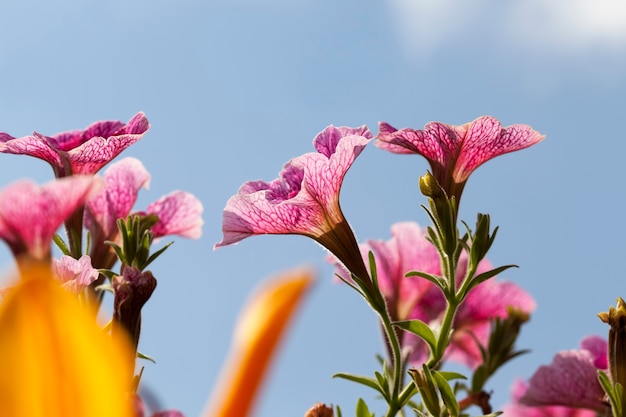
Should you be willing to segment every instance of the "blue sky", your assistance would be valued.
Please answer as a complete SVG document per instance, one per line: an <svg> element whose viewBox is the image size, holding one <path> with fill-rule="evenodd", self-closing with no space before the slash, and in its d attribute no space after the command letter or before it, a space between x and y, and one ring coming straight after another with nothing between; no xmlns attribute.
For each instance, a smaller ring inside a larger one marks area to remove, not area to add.
<svg viewBox="0 0 626 417"><path fill-rule="evenodd" d="M518 263L520 268L504 275L532 293L539 306L518 344L533 351L504 368L491 383L496 407L506 403L513 378L526 377L560 350L575 348L584 335L607 333L595 315L626 294L623 213L625 202L623 155L626 149L623 119L626 112L626 7L621 0L534 0L453 2L449 0L332 1L328 0L136 1L23 1L0 4L0 130L19 137L35 130L47 134L83 127L102 119L127 120L141 109L153 124L145 138L122 155L139 157L152 175L151 190L141 192L138 208L177 188L195 193L204 203L205 232L199 241L178 240L151 268L160 284L145 310L141 350L157 358L157 365L146 363L144 382L167 407L180 409L191 417L200 414L227 354L233 324L244 301L260 281L278 272L304 264L314 266L320 278L292 327L258 404L256 416L299 416L316 401L337 404L351 412L359 396L375 404L373 392L330 376L337 371L371 374L376 366L374 355L384 351L374 316L356 294L332 281L332 269L323 262L324 252L316 243L299 236L264 236L250 238L235 246L213 251L213 244L221 239L221 213L226 201L245 180L275 178L286 160L311 150L313 136L328 125L368 125L376 134L378 121L384 120L397 127L420 127L432 120L461 125L487 113L500 119L503 124L526 123L547 136L545 141L532 148L491 161L473 174L465 190L460 216L472 224L478 211L489 213L501 230L489 257L494 264ZM345 179L341 204L359 239L388 239L391 223L407 220L427 224L416 182L428 167L420 157L391 155L371 146L359 157ZM25 177L44 182L51 178L51 169L42 161L4 154L0 174L0 185ZM7 248L0 247L0 263L7 269L13 265Z"/></svg>

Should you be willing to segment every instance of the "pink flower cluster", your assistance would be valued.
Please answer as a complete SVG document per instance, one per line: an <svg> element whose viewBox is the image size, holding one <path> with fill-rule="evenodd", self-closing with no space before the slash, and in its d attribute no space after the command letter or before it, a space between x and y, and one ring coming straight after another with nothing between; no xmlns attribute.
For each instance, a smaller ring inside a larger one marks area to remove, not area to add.
<svg viewBox="0 0 626 417"><path fill-rule="evenodd" d="M47 161L52 167L57 179L45 185L37 185L29 181L22 181L12 184L0 191L0 238L6 242L17 259L27 258L32 260L47 261L51 255L51 241L58 228L72 216L84 212L84 227L90 232L93 243L91 257L73 261L63 258L56 265L62 280L75 289L88 284L93 274L88 259L98 268L109 268L114 254L109 246L104 244L105 240L115 241L118 235L116 221L130 215L140 188L148 186L150 175L138 159L127 158L111 165L105 173L104 180L95 174L126 148L141 138L150 126L144 114L139 112L127 124L117 121L103 121L94 123L85 130L60 133L49 137L36 133L30 136L16 138L5 133L0 133L0 152L33 156ZM196 197L187 192L176 191L152 203L141 213L158 215L158 221L152 228L155 237L175 235L191 238L200 238L202 222L202 205ZM85 267L86 276L81 275L74 261Z"/></svg>
<svg viewBox="0 0 626 417"><path fill-rule="evenodd" d="M426 231L414 222L395 223L391 228L392 236L388 241L370 240L360 245L362 255L366 260L370 250L375 256L379 286L386 301L389 314L394 321L418 319L436 328L440 325L446 306L446 302L439 288L429 281L418 277L406 277L406 272L419 271L441 276L440 256L436 248L427 238ZM531 296L514 283L490 279L480 284L471 291L456 315L451 343L446 352L446 358L474 368L483 363L477 341L484 347L488 341L490 329L490 321L495 318L506 318L509 306L530 314L535 308L535 303ZM402 339L402 345L411 351L410 362L416 367L428 360L428 347L413 333L405 332ZM461 258L457 272L458 285L467 273L467 257L464 253ZM488 261L481 261L477 274L492 269ZM344 269L338 268L336 273L345 279L349 279Z"/></svg>

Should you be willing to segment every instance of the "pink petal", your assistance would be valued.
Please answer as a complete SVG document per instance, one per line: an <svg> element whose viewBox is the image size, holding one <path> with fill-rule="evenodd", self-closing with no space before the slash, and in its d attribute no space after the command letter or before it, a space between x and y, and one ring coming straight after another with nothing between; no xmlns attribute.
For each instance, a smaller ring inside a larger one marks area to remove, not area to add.
<svg viewBox="0 0 626 417"><path fill-rule="evenodd" d="M520 124L502 128L500 124L495 118L488 116L483 116L470 123L464 141L462 149L455 166L454 177L458 183L465 181L473 171L485 162L497 156L526 148L535 144L542 140L544 136L535 131L529 126Z"/></svg>
<svg viewBox="0 0 626 417"><path fill-rule="evenodd" d="M512 390L512 397L513 403L506 405L503 409L503 415L507 417L596 417L597 413L592 410L560 406L529 406L521 404L517 401L525 394L528 385L522 380L515 380Z"/></svg>
<svg viewBox="0 0 626 417"><path fill-rule="evenodd" d="M60 259L52 259L52 266L54 275L63 283L65 288L77 294L83 290L98 278L99 274L98 270L92 267L91 258L87 255L83 256L78 260L64 254Z"/></svg>
<svg viewBox="0 0 626 417"><path fill-rule="evenodd" d="M155 237L159 237L167 235L178 235L184 237L196 239L200 238L203 224L202 215L203 207L200 201L192 194L182 191L176 191L168 195L149 205L146 211L149 214L156 214L159 219L157 223L151 229Z"/></svg>
<svg viewBox="0 0 626 417"><path fill-rule="evenodd" d="M594 358L590 351L582 350L571 350L558 353L549 366L541 366L530 379L528 389L520 400L522 404L539 406L546 405L557 405L584 408L600 411L606 409L603 402L604 392L597 379L597 368L594 363Z"/></svg>
<svg viewBox="0 0 626 417"><path fill-rule="evenodd" d="M148 122L143 113L139 113L125 126L117 122L101 122L89 128L84 134L82 144L68 151L68 155L71 163L73 173L93 174L105 165L111 161L125 149L140 139L150 127ZM110 136L90 136L101 133L106 134Z"/></svg>
<svg viewBox="0 0 626 417"><path fill-rule="evenodd" d="M60 167L64 164L60 155L45 137L36 134L33 136L27 136L19 138L14 138L8 135L0 137L0 152L5 153L21 155L29 155L44 160L54 167Z"/></svg>
<svg viewBox="0 0 626 417"><path fill-rule="evenodd" d="M85 226L97 240L109 240L117 231L117 219L126 218L130 213L136 201L138 192L142 187L147 189L149 185L150 175L139 159L129 157L111 165L106 171L104 175L106 187L87 202L85 213Z"/></svg>
<svg viewBox="0 0 626 417"><path fill-rule="evenodd" d="M237 194L229 199L223 212L223 240L215 245L216 248L236 243L249 236L257 234L300 234L312 237L318 237L331 230L334 225L344 220L339 207L339 192L345 173L370 140L372 136L365 127L355 129L351 128L330 126L315 137L314 144L320 153L309 153L293 159L284 166L279 178L271 182L257 181L248 182L242 186Z"/></svg>
<svg viewBox="0 0 626 417"><path fill-rule="evenodd" d="M53 168L57 176L68 176L74 174L92 175L113 159L129 146L137 141L143 136L150 126L144 114L140 111L127 124L117 121L102 121L92 124L83 131L77 130L60 133L50 137L35 132L33 135L15 139L5 134L0 136L0 152L30 155L47 161ZM66 169L70 166L71 172Z"/></svg>
<svg viewBox="0 0 626 417"><path fill-rule="evenodd" d="M594 366L599 369L605 370L609 368L608 363L608 345L607 341L603 338L599 336L592 335L584 338L581 342L581 348L591 353L594 359Z"/></svg>
<svg viewBox="0 0 626 417"><path fill-rule="evenodd" d="M0 193L0 237L6 241L16 256L26 252L31 256L38 259L43 259L49 256L52 237L61 224L79 207L83 205L85 201L93 192L97 191L100 181L92 177L74 176L51 182L42 186L37 185L29 181L19 181L3 189Z"/></svg>

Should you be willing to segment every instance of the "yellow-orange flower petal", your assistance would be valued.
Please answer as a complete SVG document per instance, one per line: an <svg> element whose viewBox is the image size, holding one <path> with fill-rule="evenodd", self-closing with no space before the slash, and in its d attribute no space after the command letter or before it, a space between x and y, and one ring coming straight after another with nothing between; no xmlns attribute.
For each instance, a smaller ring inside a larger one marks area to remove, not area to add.
<svg viewBox="0 0 626 417"><path fill-rule="evenodd" d="M236 326L229 359L217 383L213 397L203 415L207 417L244 417L248 415L265 372L282 335L301 300L314 281L311 271L300 269L286 273L267 282L256 292L244 308Z"/></svg>
<svg viewBox="0 0 626 417"><path fill-rule="evenodd" d="M131 417L130 398L133 359L132 354L123 343L116 343L100 329L95 320L95 314L79 303L76 297L62 288L50 275L49 271L40 270L26 272L28 276L7 294L0 308L0 415L8 417Z"/></svg>

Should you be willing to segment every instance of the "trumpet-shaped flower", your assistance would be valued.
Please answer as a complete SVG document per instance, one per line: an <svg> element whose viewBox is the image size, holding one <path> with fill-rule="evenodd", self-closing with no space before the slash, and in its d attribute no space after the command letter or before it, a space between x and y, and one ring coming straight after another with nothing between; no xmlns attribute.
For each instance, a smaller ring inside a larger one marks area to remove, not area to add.
<svg viewBox="0 0 626 417"><path fill-rule="evenodd" d="M98 270L92 267L90 256L84 255L78 260L70 256L64 255L59 259L52 259L52 270L54 275L59 281L63 283L63 287L77 295L98 278L99 274Z"/></svg>
<svg viewBox="0 0 626 417"><path fill-rule="evenodd" d="M119 121L102 121L92 124L83 131L77 130L60 133L50 137L37 133L19 138L15 138L5 133L0 134L0 152L6 153L30 155L46 161L51 165L57 177L62 177L77 174L91 175L95 173L121 153L126 148L140 139L150 127L149 122L141 111L135 115L127 124Z"/></svg>
<svg viewBox="0 0 626 417"><path fill-rule="evenodd" d="M458 202L467 179L471 173L483 163L497 156L526 148L541 141L544 137L527 125L518 124L503 128L498 120L489 116L482 116L471 122L460 126L455 126L437 122L428 123L423 130L404 128L399 130L384 122L380 122L377 146L394 153L407 154L416 153L422 155L428 160L435 178L450 197L454 195Z"/></svg>
<svg viewBox="0 0 626 417"><path fill-rule="evenodd" d="M413 271L419 271L441 276L441 266L438 251L431 242L426 239L427 232L414 222L403 222L392 225L392 238L387 241L370 240L360 246L364 259L372 251L376 261L379 286L384 297L392 320L397 321L417 319L435 326L442 320L446 306L446 302L439 288L429 281L418 277L405 277L406 273ZM489 339L490 319L508 317L508 307L517 308L527 313L535 309L535 303L531 296L512 282L498 281L492 278L476 286L469 294L455 316L454 327L450 346L446 352L446 358L462 363L474 368L480 365L482 359L476 339L484 346ZM422 364L428 357L428 349L421 339L411 333L405 332L402 336L402 345L412 350L410 362L414 364ZM460 259L457 271L457 281L462 280L467 271L467 257L464 253ZM484 259L478 267L477 274L491 269L490 263ZM338 274L347 278L343 272L338 269Z"/></svg>
<svg viewBox="0 0 626 417"><path fill-rule="evenodd" d="M372 135L365 126L354 128L329 126L315 137L313 144L318 152L305 154L290 161L284 166L279 178L271 182L253 181L243 184L238 193L229 199L224 210L222 227L223 235L222 241L216 244L215 248L236 243L249 236L263 234L300 234L313 238L329 250L354 274L362 279L367 281L367 272L360 257L356 240L342 213L339 203L340 189L345 175L354 161L371 139Z"/></svg>
<svg viewBox="0 0 626 417"><path fill-rule="evenodd" d="M6 242L17 259L26 256L32 259L48 260L50 256L50 245L53 237L59 226L95 192L100 184L99 179L88 176L75 176L70 178L58 179L47 184L41 186L26 180L14 183L0 191L0 237Z"/></svg>
<svg viewBox="0 0 626 417"><path fill-rule="evenodd" d="M84 219L85 226L90 232L94 243L91 254L95 265L100 268L110 268L115 259L113 251L104 241L117 241L119 233L117 225L118 219L124 219L130 214L137 199L138 192L142 187L147 189L150 181L150 175L141 162L135 158L125 158L113 164L105 171L104 178L106 186L102 191L87 202ZM151 229L155 237L161 237L167 235L177 235L190 238L199 238L201 234L202 218L202 205L196 197L189 193L181 191L176 191L149 205L146 211L136 214L154 214L158 216L158 221Z"/></svg>
<svg viewBox="0 0 626 417"><path fill-rule="evenodd" d="M9 290L0 307L0 369L0 415L16 417L131 417L132 413L130 397L134 360L125 340L111 339L95 322L96 313L78 302L76 297L62 288L58 282L51 278L49 270L29 270L17 286Z"/></svg>
<svg viewBox="0 0 626 417"><path fill-rule="evenodd" d="M533 406L549 406L556 405L594 410L599 412L607 410L607 404L603 401L604 392L597 378L598 369L607 370L607 342L599 336L591 336L584 339L581 343L581 349L577 350L562 351L557 354L550 365L540 367L530 379L528 388L519 401L522 404Z"/></svg>
<svg viewBox="0 0 626 417"><path fill-rule="evenodd" d="M229 359L216 385L217 388L203 415L207 417L245 417L249 414L266 371L279 342L298 306L313 282L313 275L305 270L295 270L270 280L257 290L244 308L236 325Z"/></svg>
<svg viewBox="0 0 626 417"><path fill-rule="evenodd" d="M579 408L555 405L533 406L526 405L518 401L522 398L528 389L528 385L524 381L516 380L513 386L512 392L513 402L505 406L503 410L503 415L509 417L597 417L598 413L595 411L583 408Z"/></svg>

